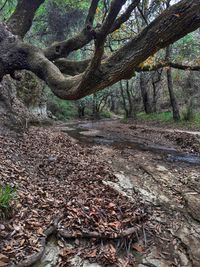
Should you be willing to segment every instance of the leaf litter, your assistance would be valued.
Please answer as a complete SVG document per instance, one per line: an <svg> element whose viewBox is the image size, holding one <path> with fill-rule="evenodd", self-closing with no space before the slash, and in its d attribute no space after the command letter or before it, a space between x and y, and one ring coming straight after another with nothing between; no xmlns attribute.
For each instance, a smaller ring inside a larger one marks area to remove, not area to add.
<svg viewBox="0 0 200 267"><path fill-rule="evenodd" d="M0 136L0 181L1 185L9 184L17 189L17 197L12 204L12 211L6 218L2 215L0 219L0 267L9 265L18 266L26 260L27 267L42 256L47 237L52 233L56 234L59 240L60 252L58 266L66 266L70 255L80 255L85 258L110 266L134 266L135 261L133 251L142 253L145 249L137 243L143 235L144 228L151 212L149 207L141 201L137 195L133 195L134 202L127 198L109 186L104 184L104 180L117 181L112 170L107 163L99 159L98 152L93 148L75 144L67 135L52 128L50 129L32 127L29 132L21 136ZM66 238L73 238L76 246L72 249L66 248ZM116 257L120 251L125 254L123 258ZM89 239L85 244L84 238ZM146 231L151 235L151 230Z"/></svg>

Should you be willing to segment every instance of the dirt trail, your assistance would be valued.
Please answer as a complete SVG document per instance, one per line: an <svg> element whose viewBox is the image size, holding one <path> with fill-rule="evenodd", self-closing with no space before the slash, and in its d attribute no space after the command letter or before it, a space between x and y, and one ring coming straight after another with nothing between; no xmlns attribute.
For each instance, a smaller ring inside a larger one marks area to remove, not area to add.
<svg viewBox="0 0 200 267"><path fill-rule="evenodd" d="M200 164L190 164L190 162L185 163L180 160L176 161L170 160L170 153L184 153L184 155L199 156L200 143L199 142L200 132L195 132L172 129L163 129L141 125L122 124L117 121L104 121L99 123L83 123L75 127L74 133L72 128L67 130L70 135L80 142L85 143L89 143L99 151L102 159L106 161L113 169L115 174L118 179L117 183L110 182L110 185L130 197L133 192L137 192L145 202L150 203L154 209L149 223L151 228L157 228L156 233L155 240L141 257L139 267L143 267L147 266L154 267L177 266L200 267ZM145 143L148 147L138 146L141 143ZM152 147L156 148L156 146L163 149L152 150Z"/></svg>
<svg viewBox="0 0 200 267"><path fill-rule="evenodd" d="M0 266L9 266L60 267L64 266L87 267L101 267L105 266L122 267L199 267L200 257L200 146L199 135L182 132L172 132L140 125L130 124L124 124L116 121L84 122L65 124L44 128L33 127L25 134L16 138L11 136L0 136L0 166L1 184L11 184L17 188L18 198L13 202L14 206L13 212L9 218L0 217ZM35 265L31 264L42 256L42 260ZM47 239L47 233L53 233L53 238Z"/></svg>

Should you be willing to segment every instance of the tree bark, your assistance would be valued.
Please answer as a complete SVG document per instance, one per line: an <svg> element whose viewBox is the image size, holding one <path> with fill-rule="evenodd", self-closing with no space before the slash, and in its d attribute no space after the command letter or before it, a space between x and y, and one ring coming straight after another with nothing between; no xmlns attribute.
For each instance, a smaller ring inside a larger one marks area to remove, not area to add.
<svg viewBox="0 0 200 267"><path fill-rule="evenodd" d="M84 73L71 77L65 77L60 71L45 55L43 51L31 45L20 42L17 38L10 34L3 24L0 25L0 78L7 74L12 74L16 70L26 69L31 71L47 83L55 95L64 99L78 99L103 89L113 84L122 79L127 79L131 78L135 69L140 63L144 62L147 58L163 48L179 39L188 33L196 29L200 26L200 9L199 0L183 0L172 6L165 11L146 27L143 31L117 51L110 57L105 59L96 69L91 72L90 64Z"/></svg>
<svg viewBox="0 0 200 267"><path fill-rule="evenodd" d="M178 104L176 98L174 91L173 84L172 71L170 66L167 70L167 81L169 94L170 98L170 102L172 107L173 114L173 118L175 121L179 121L180 120L180 116ZM171 46L168 46L166 49L166 59L169 60L171 55Z"/></svg>
<svg viewBox="0 0 200 267"><path fill-rule="evenodd" d="M45 2L45 0L33 0L35 1L27 0L18 0L18 3L16 8L14 12L8 21L8 26L11 31L14 35L19 35L22 39L29 30L31 28L33 19L34 19L35 13L41 4Z"/></svg>
<svg viewBox="0 0 200 267"><path fill-rule="evenodd" d="M143 73L140 73L140 86L141 92L143 103L145 113L148 114L152 113L152 109L151 105L150 100L148 89L148 84L145 73L141 72Z"/></svg>
<svg viewBox="0 0 200 267"><path fill-rule="evenodd" d="M123 106L125 113L125 118L128 118L129 117L129 113L128 108L126 103L126 99L123 88L123 84L121 80L120 83L120 89L122 100Z"/></svg>

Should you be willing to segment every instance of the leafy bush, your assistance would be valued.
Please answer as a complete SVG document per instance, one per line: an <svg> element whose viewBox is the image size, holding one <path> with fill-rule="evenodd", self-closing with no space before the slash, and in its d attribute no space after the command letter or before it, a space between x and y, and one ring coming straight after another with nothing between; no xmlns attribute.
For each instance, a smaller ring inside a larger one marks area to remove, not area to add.
<svg viewBox="0 0 200 267"><path fill-rule="evenodd" d="M16 188L11 186L7 184L7 185L4 186L0 185L0 210L6 211L10 209L12 202L16 197Z"/></svg>
<svg viewBox="0 0 200 267"><path fill-rule="evenodd" d="M111 118L112 116L110 112L106 110L104 110L100 113L100 117L103 118Z"/></svg>
<svg viewBox="0 0 200 267"><path fill-rule="evenodd" d="M146 121L154 121L165 122L169 122L173 121L173 119L172 112L168 111L164 112L156 113L147 114L143 113L144 112L137 114L138 119Z"/></svg>
<svg viewBox="0 0 200 267"><path fill-rule="evenodd" d="M72 101L62 100L51 94L49 94L48 98L47 107L50 112L59 120L73 119L74 118L77 116L77 111L75 105Z"/></svg>
<svg viewBox="0 0 200 267"><path fill-rule="evenodd" d="M189 103L182 112L182 116L184 121L191 121L195 119L195 114L193 105L192 101L189 101Z"/></svg>

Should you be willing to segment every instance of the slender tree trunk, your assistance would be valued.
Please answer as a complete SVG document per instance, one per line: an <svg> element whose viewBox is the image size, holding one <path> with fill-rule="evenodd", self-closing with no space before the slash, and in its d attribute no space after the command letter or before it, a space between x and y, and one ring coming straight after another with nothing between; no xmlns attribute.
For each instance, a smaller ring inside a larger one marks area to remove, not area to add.
<svg viewBox="0 0 200 267"><path fill-rule="evenodd" d="M156 113L157 111L157 97L156 86L155 82L152 82L153 90L153 102L152 100L153 112Z"/></svg>
<svg viewBox="0 0 200 267"><path fill-rule="evenodd" d="M78 109L78 114L79 118L84 118L85 114L85 107L79 106Z"/></svg>
<svg viewBox="0 0 200 267"><path fill-rule="evenodd" d="M140 86L141 92L144 108L146 114L152 113L152 109L150 101L150 99L148 91L147 83L145 73L141 72L143 73L140 73Z"/></svg>
<svg viewBox="0 0 200 267"><path fill-rule="evenodd" d="M129 88L129 82L127 79L126 84L126 91L128 103L128 114L129 112L128 117L131 117L132 116L133 106L132 100L130 95Z"/></svg>
<svg viewBox="0 0 200 267"><path fill-rule="evenodd" d="M110 111L115 113L116 111L116 103L115 96L111 95L110 98Z"/></svg>
<svg viewBox="0 0 200 267"><path fill-rule="evenodd" d="M128 110L126 102L126 99L123 88L123 84L121 80L120 82L120 90L122 98L123 106L125 113L125 118L128 118L129 113Z"/></svg>
<svg viewBox="0 0 200 267"><path fill-rule="evenodd" d="M180 119L180 114L178 105L174 91L173 84L172 71L170 67L167 70L167 77L168 89L170 98L170 102L172 107L173 114L173 118L175 121L179 121ZM166 49L166 60L170 61L171 51L171 46L168 46Z"/></svg>
<svg viewBox="0 0 200 267"><path fill-rule="evenodd" d="M93 99L92 110L93 114L92 112L93 119L99 119L100 118L99 114L98 105L97 100L98 102L97 98L97 94L95 92L93 95Z"/></svg>
<svg viewBox="0 0 200 267"><path fill-rule="evenodd" d="M159 93L160 85L162 78L163 69L159 70L157 70L153 75L151 80L153 89L153 93L152 108L154 113L158 112L157 111L158 94Z"/></svg>

